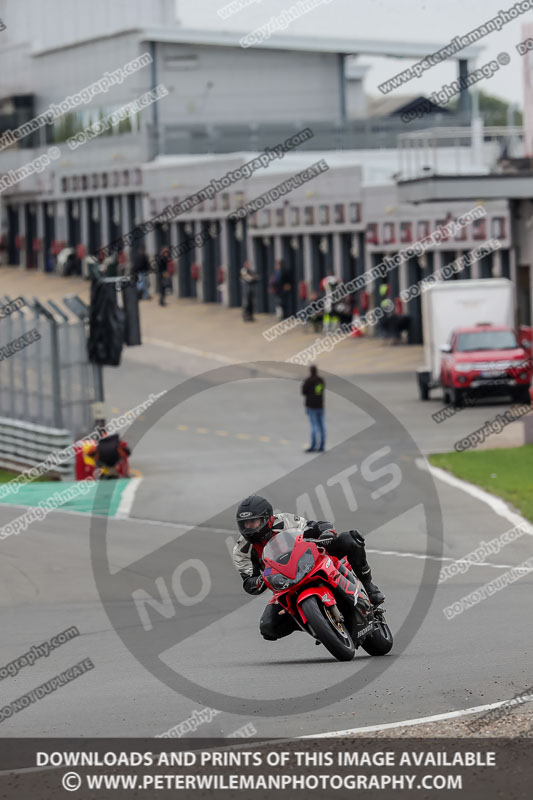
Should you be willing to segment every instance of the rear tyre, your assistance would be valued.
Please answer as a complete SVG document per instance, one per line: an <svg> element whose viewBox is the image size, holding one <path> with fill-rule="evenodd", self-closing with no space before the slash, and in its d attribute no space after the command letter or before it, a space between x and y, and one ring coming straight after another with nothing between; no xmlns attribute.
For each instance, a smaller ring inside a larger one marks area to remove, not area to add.
<svg viewBox="0 0 533 800"><path fill-rule="evenodd" d="M419 395L421 400L426 401L429 399L429 391L430 373L426 371L418 371L417 374L417 379L419 391Z"/></svg>
<svg viewBox="0 0 533 800"><path fill-rule="evenodd" d="M355 654L355 647L351 637L343 622L336 622L328 608L315 596L311 596L302 601L301 605L309 624L316 637L338 661L349 661L353 659Z"/></svg>
<svg viewBox="0 0 533 800"><path fill-rule="evenodd" d="M391 649L393 645L393 637L389 627L383 619L375 621L373 632L364 639L361 645L364 650L371 656L381 656L387 654Z"/></svg>
<svg viewBox="0 0 533 800"><path fill-rule="evenodd" d="M464 392L462 389L454 388L452 390L452 403L455 408L460 408L464 406Z"/></svg>
<svg viewBox="0 0 533 800"><path fill-rule="evenodd" d="M529 386L519 386L513 389L512 395L514 403L526 404L530 404L531 402Z"/></svg>

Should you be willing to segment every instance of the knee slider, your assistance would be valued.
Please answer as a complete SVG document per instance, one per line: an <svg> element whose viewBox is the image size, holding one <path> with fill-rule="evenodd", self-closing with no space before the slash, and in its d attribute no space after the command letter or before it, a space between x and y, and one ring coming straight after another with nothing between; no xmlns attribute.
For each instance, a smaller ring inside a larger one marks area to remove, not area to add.
<svg viewBox="0 0 533 800"><path fill-rule="evenodd" d="M278 638L276 634L275 626L272 624L272 620L268 618L270 615L267 614L267 619L261 618L259 625L260 632L263 637L268 640L274 640Z"/></svg>

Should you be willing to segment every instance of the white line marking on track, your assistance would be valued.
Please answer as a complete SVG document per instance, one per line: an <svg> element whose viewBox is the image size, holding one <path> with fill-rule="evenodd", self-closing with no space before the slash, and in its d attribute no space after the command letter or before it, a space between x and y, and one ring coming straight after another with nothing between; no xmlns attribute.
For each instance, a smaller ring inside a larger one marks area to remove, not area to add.
<svg viewBox="0 0 533 800"><path fill-rule="evenodd" d="M359 733L368 733L404 727L416 726L422 724L463 717L499 708L508 704L510 700L504 700L493 703L465 709L397 722L380 724L324 733L310 734L298 737L301 739L328 738L353 735ZM529 700L523 702L533 702L533 698Z"/></svg>
<svg viewBox="0 0 533 800"><path fill-rule="evenodd" d="M114 518L123 519L128 518L134 501L137 490L143 478L139 477L134 477L129 479L128 483L122 494L121 499Z"/></svg>
<svg viewBox="0 0 533 800"><path fill-rule="evenodd" d="M439 557L427 554L419 554L404 552L372 549L366 548L366 552L368 553L384 555L390 555L398 557L405 557L417 559L439 561L461 562L466 563L472 566L489 567L503 569L511 569L514 565L495 564L487 562L470 562L463 559L457 559L450 557L441 556Z"/></svg>
<svg viewBox="0 0 533 800"><path fill-rule="evenodd" d="M496 709L509 704L511 700L506 700L475 707L418 718L389 723L380 724L330 732L304 735L285 740L290 741L298 739L318 739L348 736L360 733L369 733L406 727L410 727L433 722L463 717ZM16 768L9 770L0 771L0 777L15 774L20 774L45 771L63 768L52 766L37 766L24 768ZM228 744L228 747L246 747L245 742L241 745ZM523 704L533 702L533 698L529 700L524 700ZM263 742L260 746L268 745L269 741Z"/></svg>
<svg viewBox="0 0 533 800"><path fill-rule="evenodd" d="M117 512L114 516L107 517L110 522L128 521L129 524L135 523L143 525L148 525L177 528L181 530L180 536L190 530L196 529L202 531L227 534L237 536L237 530L195 525L195 523L183 523L134 517L129 516L129 509L127 514L120 514L122 501ZM367 548L367 553L389 556L426 560L433 560L443 562L454 562L458 560L454 557L438 556L388 550L383 550ZM95 516L99 517L103 515L94 515L89 512L81 512L68 509L49 513L57 513L61 515L72 515L89 519ZM515 565L494 564L487 562L474 562L471 566L510 569ZM28 509L34 506L29 506L10 504L5 504L6 507L13 508ZM142 480L139 478L131 480ZM1 509L3 504L0 504Z"/></svg>
<svg viewBox="0 0 533 800"><path fill-rule="evenodd" d="M418 468L424 470L429 471L433 476L454 487L460 489L469 494L473 497L485 503L498 515L503 517L515 525L525 526L526 531L529 535L533 535L533 525L517 512L512 510L510 506L502 499L468 482L454 476L442 469L432 465L425 459L419 458L414 461Z"/></svg>
<svg viewBox="0 0 533 800"><path fill-rule="evenodd" d="M236 360L222 355L183 345L180 345L155 338L149 337L145 337L143 342L160 347L173 350L198 357L201 357L227 364L234 364L239 362Z"/></svg>

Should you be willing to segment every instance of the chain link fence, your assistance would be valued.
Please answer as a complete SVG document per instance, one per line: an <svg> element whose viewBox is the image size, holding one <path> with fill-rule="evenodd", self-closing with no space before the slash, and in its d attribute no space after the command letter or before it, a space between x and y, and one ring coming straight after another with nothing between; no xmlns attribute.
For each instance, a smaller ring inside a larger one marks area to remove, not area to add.
<svg viewBox="0 0 533 800"><path fill-rule="evenodd" d="M95 403L103 399L101 369L89 363L87 352L87 331L88 307L76 296L65 297L61 306L51 301L42 303L36 299L21 298L25 304L0 320L0 461L8 465L37 463L55 447L58 441L72 441L93 430ZM12 298L0 296L0 308L11 302Z"/></svg>

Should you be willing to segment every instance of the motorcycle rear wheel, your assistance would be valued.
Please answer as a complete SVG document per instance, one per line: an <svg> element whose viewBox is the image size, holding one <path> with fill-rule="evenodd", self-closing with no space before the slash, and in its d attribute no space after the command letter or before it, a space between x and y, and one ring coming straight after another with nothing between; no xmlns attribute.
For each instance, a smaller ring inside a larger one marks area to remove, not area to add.
<svg viewBox="0 0 533 800"><path fill-rule="evenodd" d="M336 622L326 606L315 596L311 596L302 601L301 606L316 637L338 661L349 661L353 659L355 654L355 647L351 637L343 622Z"/></svg>

